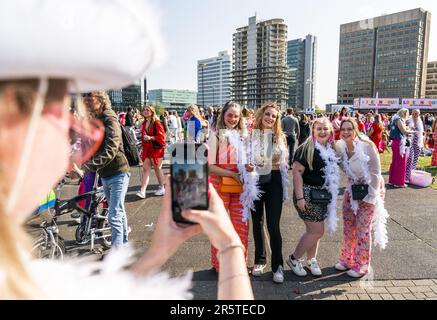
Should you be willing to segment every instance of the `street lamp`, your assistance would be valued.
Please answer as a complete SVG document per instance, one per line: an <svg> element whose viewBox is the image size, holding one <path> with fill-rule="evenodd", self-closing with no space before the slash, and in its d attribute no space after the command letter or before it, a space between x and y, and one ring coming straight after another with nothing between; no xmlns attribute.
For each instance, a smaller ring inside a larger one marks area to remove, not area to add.
<svg viewBox="0 0 437 320"><path fill-rule="evenodd" d="M204 108L205 104L204 89L204 69L205 65L205 64L203 63L199 64L199 66L201 68L202 76L202 105Z"/></svg>

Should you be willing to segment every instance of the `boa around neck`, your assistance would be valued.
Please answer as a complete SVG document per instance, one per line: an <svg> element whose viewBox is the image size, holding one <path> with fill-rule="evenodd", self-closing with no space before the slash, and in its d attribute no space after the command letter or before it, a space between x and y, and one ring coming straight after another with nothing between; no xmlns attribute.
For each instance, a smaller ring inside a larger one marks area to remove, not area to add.
<svg viewBox="0 0 437 320"><path fill-rule="evenodd" d="M328 144L326 147L315 141L315 148L319 151L320 155L324 162L325 166L322 170L324 174L325 183L322 188L326 190L330 193L332 197L331 201L328 205L328 217L327 222L328 232L333 233L337 228L338 224L337 209L337 205L339 190L340 177L339 164L338 166L339 160L334 149Z"/></svg>

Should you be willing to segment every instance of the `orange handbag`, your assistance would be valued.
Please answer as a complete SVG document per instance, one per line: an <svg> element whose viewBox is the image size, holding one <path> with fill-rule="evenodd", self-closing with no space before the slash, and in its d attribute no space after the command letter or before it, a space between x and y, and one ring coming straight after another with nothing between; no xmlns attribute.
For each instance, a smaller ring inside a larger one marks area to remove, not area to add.
<svg viewBox="0 0 437 320"><path fill-rule="evenodd" d="M221 177L221 182L219 186L219 191L223 193L242 193L243 191L243 187L240 181L238 181L235 179L231 177L227 177L223 176L225 177Z"/></svg>

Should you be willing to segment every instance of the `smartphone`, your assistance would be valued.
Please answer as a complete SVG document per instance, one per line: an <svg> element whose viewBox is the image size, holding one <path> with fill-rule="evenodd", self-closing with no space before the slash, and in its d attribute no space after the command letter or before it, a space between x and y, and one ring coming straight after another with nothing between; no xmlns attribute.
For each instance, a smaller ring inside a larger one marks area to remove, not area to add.
<svg viewBox="0 0 437 320"><path fill-rule="evenodd" d="M171 172L172 211L174 222L189 224L196 224L182 217L181 212L188 209L203 210L208 210L209 206L208 189L209 184L208 179L209 172L208 167L208 147L206 144L186 143L177 143L172 145L171 150L171 164L170 168Z"/></svg>

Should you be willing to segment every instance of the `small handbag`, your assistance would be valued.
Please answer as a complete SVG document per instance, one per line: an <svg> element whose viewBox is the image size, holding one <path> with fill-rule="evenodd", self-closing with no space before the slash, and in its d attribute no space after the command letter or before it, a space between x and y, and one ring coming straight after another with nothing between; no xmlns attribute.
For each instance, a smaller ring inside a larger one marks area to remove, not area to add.
<svg viewBox="0 0 437 320"><path fill-rule="evenodd" d="M311 189L311 194L310 194L312 202L318 204L324 204L328 205L330 202L332 198L332 196L328 191L319 189Z"/></svg>
<svg viewBox="0 0 437 320"><path fill-rule="evenodd" d="M368 191L369 185L365 184L360 184L358 185L352 185L352 196L353 200L362 200L368 195Z"/></svg>
<svg viewBox="0 0 437 320"><path fill-rule="evenodd" d="M219 187L219 191L222 193L241 193L243 192L243 188L242 183L231 177L221 177L221 181Z"/></svg>
<svg viewBox="0 0 437 320"><path fill-rule="evenodd" d="M266 184L271 182L271 173L263 175L259 175L259 179L258 183L259 185Z"/></svg>

